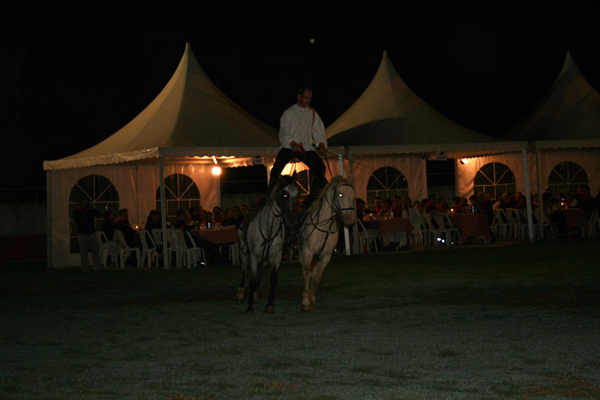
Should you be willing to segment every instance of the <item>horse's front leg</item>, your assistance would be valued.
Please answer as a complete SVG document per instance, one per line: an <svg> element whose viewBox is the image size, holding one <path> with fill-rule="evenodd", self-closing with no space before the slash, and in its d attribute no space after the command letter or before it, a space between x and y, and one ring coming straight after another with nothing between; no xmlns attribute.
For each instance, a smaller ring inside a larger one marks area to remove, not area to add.
<svg viewBox="0 0 600 400"><path fill-rule="evenodd" d="M253 306L255 299L255 295L259 288L260 276L258 268L258 261L255 256L251 256L250 265L249 293L248 298L248 305L245 312L248 313L254 313Z"/></svg>
<svg viewBox="0 0 600 400"><path fill-rule="evenodd" d="M276 266L271 268L270 281L270 289L267 303L264 310L266 313L273 314L275 313L274 301L275 295L275 291L278 280L278 266Z"/></svg>
<svg viewBox="0 0 600 400"><path fill-rule="evenodd" d="M313 270L311 275L310 288L310 298L309 296L310 304L310 311L314 310L316 307L316 294L320 285L323 274L325 269L329 263L331 258L331 253L326 254L322 254L315 263L315 266Z"/></svg>
<svg viewBox="0 0 600 400"><path fill-rule="evenodd" d="M243 265L242 268L241 281L239 286L237 290L236 298L236 302L237 304L241 304L244 302L244 298L245 284L247 272L247 265ZM248 264L244 260L243 264Z"/></svg>
<svg viewBox="0 0 600 400"><path fill-rule="evenodd" d="M299 256L299 260L303 270L304 283L304 287L302 297L301 309L306 312L311 311L310 292L311 283L312 277L312 272L314 268L314 259L312 254L304 249Z"/></svg>

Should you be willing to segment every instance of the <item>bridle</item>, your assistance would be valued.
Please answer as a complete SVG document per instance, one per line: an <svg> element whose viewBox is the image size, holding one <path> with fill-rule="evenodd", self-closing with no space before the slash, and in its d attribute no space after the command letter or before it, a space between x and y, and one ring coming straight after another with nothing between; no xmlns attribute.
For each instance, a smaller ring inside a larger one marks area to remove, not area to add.
<svg viewBox="0 0 600 400"><path fill-rule="evenodd" d="M322 202L319 207L318 211L313 214L307 215L310 219L308 223L302 222L298 233L298 237L300 244L309 239L312 234L318 231L326 235L324 239L321 247L317 254L320 254L323 250L330 234L334 234L338 231L336 217L341 216L344 211L354 211L354 207L341 207L340 200L344 195L338 189L341 187L346 186L353 187L352 183L340 182L334 187L332 199L325 193L322 200L328 204L332 211L331 216L322 220L319 219L323 206ZM303 227L313 226L308 235L303 235Z"/></svg>
<svg viewBox="0 0 600 400"><path fill-rule="evenodd" d="M257 220L258 226L258 231L262 239L262 243L261 260L265 260L268 256L273 242L283 231L285 222L285 212L280 205L278 201L273 194L276 192L280 192L286 185L282 185L273 189L273 192L268 196L264 205L254 216ZM242 226L245 230L244 239L247 250L250 251L248 240L248 226L252 219ZM262 222L265 217L269 219L270 223L268 227L264 227ZM283 196L290 196L287 193ZM268 206L268 211L266 210ZM264 210L268 212L263 212Z"/></svg>

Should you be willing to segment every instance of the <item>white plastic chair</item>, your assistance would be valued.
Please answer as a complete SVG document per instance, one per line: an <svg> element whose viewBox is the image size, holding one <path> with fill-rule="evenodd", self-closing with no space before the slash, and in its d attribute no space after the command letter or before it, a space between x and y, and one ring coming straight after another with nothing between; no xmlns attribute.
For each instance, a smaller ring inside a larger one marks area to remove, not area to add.
<svg viewBox="0 0 600 400"><path fill-rule="evenodd" d="M439 234L436 239L441 244L445 244L446 246L450 246L455 243L462 244L462 240L460 231L458 228L454 227L447 213L439 212L432 215L439 227L435 230Z"/></svg>
<svg viewBox="0 0 600 400"><path fill-rule="evenodd" d="M135 253L138 267L142 267L141 260L141 252L139 248L133 248L128 245L122 232L117 229L114 233L114 241L117 246L117 251L119 262L119 267L124 269L127 258L132 254L130 253Z"/></svg>
<svg viewBox="0 0 600 400"><path fill-rule="evenodd" d="M117 256L117 246L114 242L109 240L105 233L102 231L96 231L95 233L98 244L99 250L99 254L104 268L107 268L108 264L108 257L111 257L112 262L116 262Z"/></svg>
<svg viewBox="0 0 600 400"><path fill-rule="evenodd" d="M422 216L421 225L421 230L423 237L423 242L425 246L436 246L440 244L437 240L439 236L437 230L433 224L432 219L430 214L426 214Z"/></svg>
<svg viewBox="0 0 600 400"><path fill-rule="evenodd" d="M588 221L588 236L594 235L598 233L600 233L600 214L597 210L593 212Z"/></svg>
<svg viewBox="0 0 600 400"><path fill-rule="evenodd" d="M165 241L163 240L162 229L152 229L152 235L157 246L162 246L163 250L163 256L164 266L167 270L170 266L171 261L174 254L175 256L176 265L180 267L181 259L181 251L176 247L169 243L168 239L165 244ZM175 228L167 228L167 237L169 237L169 231L171 231Z"/></svg>
<svg viewBox="0 0 600 400"><path fill-rule="evenodd" d="M523 221L522 216L518 209L512 208L505 208L505 214L511 227L513 235L512 236L513 239L526 239L527 223Z"/></svg>
<svg viewBox="0 0 600 400"><path fill-rule="evenodd" d="M186 231L186 234L192 246L189 250L188 254L187 263L188 269L198 264L198 262L202 262L202 265L206 267L208 266L207 264L205 252L203 248L197 246L194 238L190 231ZM183 239L183 243L185 246L185 239Z"/></svg>
<svg viewBox="0 0 600 400"><path fill-rule="evenodd" d="M497 234L499 238L503 239L507 239L511 237L512 229L511 225L509 223L505 213L503 209L495 209L494 212L494 219L490 228Z"/></svg>
<svg viewBox="0 0 600 400"><path fill-rule="evenodd" d="M371 253L371 243L373 244L376 253L378 253L377 238L379 232L375 229L367 229L362 221L359 217L357 220L362 230L363 231L359 230L359 236L360 242L366 249L366 253Z"/></svg>
<svg viewBox="0 0 600 400"><path fill-rule="evenodd" d="M147 264L148 268L151 268L153 259L156 260L154 265L158 266L158 248L156 243L153 238L152 234L146 230L138 230L142 245L141 265Z"/></svg>

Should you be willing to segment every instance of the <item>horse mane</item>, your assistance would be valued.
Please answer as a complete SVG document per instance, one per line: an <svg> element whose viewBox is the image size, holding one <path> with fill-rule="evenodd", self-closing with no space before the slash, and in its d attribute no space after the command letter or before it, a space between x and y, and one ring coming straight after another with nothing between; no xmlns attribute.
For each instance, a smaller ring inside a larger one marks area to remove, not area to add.
<svg viewBox="0 0 600 400"><path fill-rule="evenodd" d="M345 181L351 182L348 180L343 178L343 176L337 175L331 179L331 181L324 186L318 196L313 203L309 206L307 210L307 214L311 214L317 211L321 206L324 198L326 194L331 187L337 186L340 182Z"/></svg>

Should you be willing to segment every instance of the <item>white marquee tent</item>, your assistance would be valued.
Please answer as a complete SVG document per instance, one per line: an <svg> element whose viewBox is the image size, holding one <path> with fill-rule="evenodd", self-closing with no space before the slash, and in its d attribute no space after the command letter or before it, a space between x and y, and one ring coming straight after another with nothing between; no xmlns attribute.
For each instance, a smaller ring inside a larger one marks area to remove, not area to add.
<svg viewBox="0 0 600 400"><path fill-rule="evenodd" d="M504 141L471 130L447 118L426 104L401 78L392 64L386 52L384 52L380 65L371 83L354 104L327 129L330 145L337 145L349 147L355 161L354 168L357 196L365 199L367 183L373 171L384 166L393 167L401 171L407 179L409 195L414 199L421 199L427 197L425 159L434 159L440 155L456 159L475 156L506 153L515 154L519 159L522 150L527 146L526 142ZM469 188L463 188L462 195L467 195Z"/></svg>
<svg viewBox="0 0 600 400"><path fill-rule="evenodd" d="M505 134L505 139L528 141L531 153L528 163L531 173L531 187L539 193L548 187L550 174L555 167L564 162L574 162L581 166L586 173L593 196L600 187L600 95L584 78L572 59L571 55L567 53L561 72L548 92L545 98L533 112ZM499 162L509 166L516 176L521 174L520 159L504 155L479 158L468 164L459 166L459 190L466 191L472 186L474 177L481 166L491 162ZM570 180L566 175L564 180Z"/></svg>
<svg viewBox="0 0 600 400"><path fill-rule="evenodd" d="M142 225L150 210L156 208L157 200L164 206L165 202L163 178L175 174L184 174L191 178L199 190L203 206L207 208L220 204L220 177L210 174L215 161L224 166L237 166L252 165L253 157L273 157L278 151L279 143L276 130L255 119L225 96L208 78L197 62L188 44L174 74L162 91L144 110L124 127L100 143L77 154L58 160L44 162L44 168L47 172L48 210L48 257L50 266L70 266L79 265L79 254L70 254L70 243L72 236L70 225L70 197L81 179L90 175L99 175L109 180L118 194L118 208L129 208L131 225ZM100 197L91 200L102 200L102 193L87 194ZM165 215L164 207L160 214Z"/></svg>

